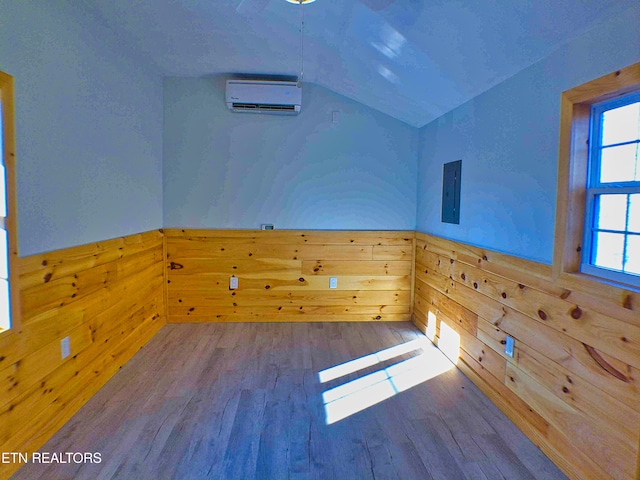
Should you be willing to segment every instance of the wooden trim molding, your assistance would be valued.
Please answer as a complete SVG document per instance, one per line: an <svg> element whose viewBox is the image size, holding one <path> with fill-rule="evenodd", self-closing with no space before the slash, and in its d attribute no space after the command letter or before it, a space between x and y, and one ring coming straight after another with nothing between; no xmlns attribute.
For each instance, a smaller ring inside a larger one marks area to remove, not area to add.
<svg viewBox="0 0 640 480"><path fill-rule="evenodd" d="M11 75L0 71L0 93L2 100L3 152L6 180L6 196L7 206L6 229L8 233L8 251L11 314L12 320L11 329L6 332L0 333L3 336L12 336L21 331L21 309L19 288L16 281L19 275L18 268L17 208L16 183L16 159L14 105L14 81Z"/></svg>
<svg viewBox="0 0 640 480"><path fill-rule="evenodd" d="M640 62L564 92L561 99L561 113L560 134L555 244L554 253L554 278L566 273L578 273L582 247L588 156L589 124L590 106L595 103L623 95L640 87Z"/></svg>
<svg viewBox="0 0 640 480"><path fill-rule="evenodd" d="M590 110L592 104L618 97L640 88L640 62L563 92L561 99L561 111L557 194L554 254L553 263L553 278L559 284L569 289L580 288L598 297L610 298L618 295L620 305L631 310L640 308L640 292L637 288L600 279L580 272L584 225L589 142Z"/></svg>

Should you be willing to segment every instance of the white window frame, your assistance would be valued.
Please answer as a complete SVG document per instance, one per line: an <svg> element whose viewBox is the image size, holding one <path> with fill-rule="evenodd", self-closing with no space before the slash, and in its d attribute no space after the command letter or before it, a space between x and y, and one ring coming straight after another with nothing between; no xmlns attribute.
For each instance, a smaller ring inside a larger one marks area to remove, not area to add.
<svg viewBox="0 0 640 480"><path fill-rule="evenodd" d="M587 180L583 248L580 271L587 274L640 287L640 275L595 265L594 254L594 231L608 231L595 228L597 209L596 196L610 194L640 194L640 181L600 183L602 118L604 112L634 103L640 102L640 90L616 99L592 104L590 118L588 180ZM627 255L627 240L629 236L640 234L627 231L625 226L625 230L611 232L625 235L625 240L623 250L623 256ZM609 146L607 147L629 144L639 144L640 140L631 141Z"/></svg>

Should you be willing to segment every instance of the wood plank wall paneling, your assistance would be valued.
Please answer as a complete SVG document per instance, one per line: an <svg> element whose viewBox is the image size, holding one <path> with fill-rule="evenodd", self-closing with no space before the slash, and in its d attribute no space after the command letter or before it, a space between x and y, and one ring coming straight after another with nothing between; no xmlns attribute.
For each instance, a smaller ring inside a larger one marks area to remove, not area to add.
<svg viewBox="0 0 640 480"><path fill-rule="evenodd" d="M160 230L18 259L18 277L17 284L22 306L22 319L20 331L10 331L0 336L0 452L32 452L39 448L158 331L165 322L163 291L163 235ZM71 356L61 360L61 339L70 336ZM0 464L0 478L7 478L19 464Z"/></svg>
<svg viewBox="0 0 640 480"><path fill-rule="evenodd" d="M640 309L637 292L607 287L594 296L590 284L560 285L552 280L551 267L423 234L417 232L415 247L415 276L414 323L427 331L435 332L434 340L436 344L453 330L460 338L460 357L457 364L499 406L572 478L636 478L640 431ZM505 335L514 336L516 343L514 359L504 354Z"/></svg>
<svg viewBox="0 0 640 480"><path fill-rule="evenodd" d="M411 314L411 283L414 231L247 231L166 229L167 271L167 305L169 322L242 321L407 321ZM233 275L239 278L239 289L229 291L229 278ZM337 289L329 289L329 278L337 276Z"/></svg>

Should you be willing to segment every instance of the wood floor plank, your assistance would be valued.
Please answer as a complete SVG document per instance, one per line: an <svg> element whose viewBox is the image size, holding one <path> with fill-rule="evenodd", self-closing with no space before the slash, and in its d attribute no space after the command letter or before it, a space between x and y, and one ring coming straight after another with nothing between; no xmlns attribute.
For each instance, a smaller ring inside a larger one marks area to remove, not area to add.
<svg viewBox="0 0 640 480"><path fill-rule="evenodd" d="M346 323L216 323L166 326L126 365L42 448L42 452L99 452L103 458L100 464L28 464L16 472L13 479L123 479L142 478L173 479L404 479L408 478L482 480L530 478L536 480L563 479L562 473L454 366L436 376L411 383L404 368L440 352L433 347L418 330L407 322ZM344 371L323 383L319 373L338 365ZM339 418L328 415L338 403L343 402L349 414ZM427 368L438 359L430 357L420 368ZM391 385L395 391L377 399L377 392L390 392Z"/></svg>
<svg viewBox="0 0 640 480"><path fill-rule="evenodd" d="M224 463L223 478L257 478L256 466L260 436L260 430L263 426L265 405L264 404L265 394L264 390L241 390L238 411L242 414L236 415L225 454Z"/></svg>
<svg viewBox="0 0 640 480"><path fill-rule="evenodd" d="M477 443L491 461L501 472L505 479L526 480L534 477L534 474L525 466L502 438L495 433L490 435L482 435Z"/></svg>

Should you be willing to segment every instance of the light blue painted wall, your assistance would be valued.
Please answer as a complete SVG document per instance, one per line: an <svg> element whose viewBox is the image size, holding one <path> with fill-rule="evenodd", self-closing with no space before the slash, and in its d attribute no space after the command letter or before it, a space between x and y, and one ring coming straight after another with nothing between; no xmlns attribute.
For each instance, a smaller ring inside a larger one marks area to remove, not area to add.
<svg viewBox="0 0 640 480"><path fill-rule="evenodd" d="M640 8L631 8L622 15L603 22L541 61L421 129L420 133L417 216L417 230L550 264L553 251L558 152L560 100L561 92L640 60ZM442 169L444 163L462 159L461 225L441 224Z"/></svg>
<svg viewBox="0 0 640 480"><path fill-rule="evenodd" d="M543 60L419 131L369 108L314 85L305 85L303 112L298 118L232 114L225 109L223 78L164 80L164 152L166 157L163 175L163 88L161 76L95 17L63 0L52 2L0 2L0 69L15 76L17 98L18 196L20 251L22 256L161 227L254 228L269 221L278 228L381 229L414 229L549 263L552 255L555 206L560 92L640 59L640 9L633 9L602 23ZM463 158L462 218L459 227L440 223L442 163ZM341 113L338 124L330 122L333 110Z"/></svg>
<svg viewBox="0 0 640 480"><path fill-rule="evenodd" d="M303 85L303 103L301 115L293 117L231 113L226 106L224 96L224 78L201 79L169 78L165 80L164 179L164 226L169 227L231 228L260 228L260 223L273 223L278 229L414 229L415 221L418 130L321 87L309 84ZM340 112L338 123L332 124L332 111Z"/></svg>
<svg viewBox="0 0 640 480"><path fill-rule="evenodd" d="M28 255L162 227L162 78L160 73L136 56L127 45L74 1L0 1L0 69L14 76L16 90L17 184L20 255Z"/></svg>

